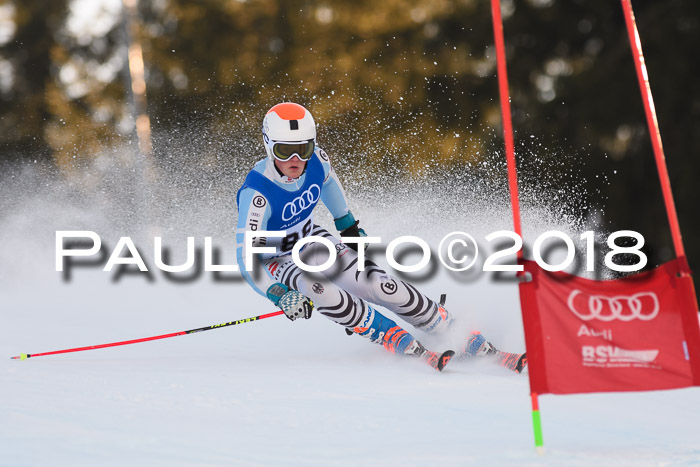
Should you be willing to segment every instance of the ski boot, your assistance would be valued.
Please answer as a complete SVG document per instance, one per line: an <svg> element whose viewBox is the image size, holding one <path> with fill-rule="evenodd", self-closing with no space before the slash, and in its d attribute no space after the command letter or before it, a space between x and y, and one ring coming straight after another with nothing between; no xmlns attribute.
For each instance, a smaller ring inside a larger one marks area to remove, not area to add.
<svg viewBox="0 0 700 467"><path fill-rule="evenodd" d="M421 325L420 330L429 334L439 335L448 332L454 325L455 321L453 316L445 307L446 295L442 293L440 302L433 305L437 307L437 311L431 321L425 324Z"/></svg>
<svg viewBox="0 0 700 467"><path fill-rule="evenodd" d="M481 357L495 354L496 350L494 346L484 338L484 336L478 331L473 331L470 335L465 346L464 346L462 354L466 357Z"/></svg>
<svg viewBox="0 0 700 467"><path fill-rule="evenodd" d="M440 372L453 356L454 352L449 350L441 354L429 351L409 333L394 322L377 311L368 306L367 309L367 316L362 325L352 328L350 334L354 333L366 338L373 342L380 344L390 352L399 354L416 356L420 358Z"/></svg>
<svg viewBox="0 0 700 467"><path fill-rule="evenodd" d="M484 337L480 332L474 330L469 337L466 344L462 350L461 358L478 358L487 357L502 366L518 373L521 373L527 364L526 352L521 354L504 352L497 349L489 342Z"/></svg>

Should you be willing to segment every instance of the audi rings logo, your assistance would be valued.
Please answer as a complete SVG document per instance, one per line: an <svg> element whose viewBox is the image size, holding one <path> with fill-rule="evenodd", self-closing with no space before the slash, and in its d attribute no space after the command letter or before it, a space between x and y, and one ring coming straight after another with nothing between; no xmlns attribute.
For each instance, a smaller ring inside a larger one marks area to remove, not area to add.
<svg viewBox="0 0 700 467"><path fill-rule="evenodd" d="M288 221L299 214L306 209L315 205L319 200L321 189L317 184L313 184L300 195L290 202L286 203L283 209L282 216L283 221Z"/></svg>
<svg viewBox="0 0 700 467"><path fill-rule="evenodd" d="M569 310L581 320L588 321L595 319L607 322L617 319L626 322L636 319L647 321L654 319L659 314L659 303L658 298L654 292L642 292L629 296L615 296L611 297L600 295L587 295L578 290L573 290L569 296L567 302Z"/></svg>

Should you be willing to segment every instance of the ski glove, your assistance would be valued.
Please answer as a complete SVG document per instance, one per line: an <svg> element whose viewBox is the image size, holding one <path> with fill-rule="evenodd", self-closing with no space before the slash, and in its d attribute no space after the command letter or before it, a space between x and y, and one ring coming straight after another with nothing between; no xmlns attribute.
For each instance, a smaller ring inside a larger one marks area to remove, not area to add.
<svg viewBox="0 0 700 467"><path fill-rule="evenodd" d="M281 283L274 283L267 291L267 296L275 305L280 307L288 318L293 321L299 318L310 319L313 309L313 302L307 297L301 293L295 290L291 290L285 285Z"/></svg>
<svg viewBox="0 0 700 467"><path fill-rule="evenodd" d="M359 221L356 220L350 211L345 216L334 220L336 228L340 233L342 237L365 237L367 236L364 230L358 227ZM346 245L356 251L359 245L355 243L350 243ZM368 247L368 243L364 245L365 249Z"/></svg>

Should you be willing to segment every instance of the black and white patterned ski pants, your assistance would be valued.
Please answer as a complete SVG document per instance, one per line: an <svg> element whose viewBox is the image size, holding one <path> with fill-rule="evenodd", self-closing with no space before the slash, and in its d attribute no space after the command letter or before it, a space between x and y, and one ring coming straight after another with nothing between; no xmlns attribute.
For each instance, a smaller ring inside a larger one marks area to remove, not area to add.
<svg viewBox="0 0 700 467"><path fill-rule="evenodd" d="M410 284L393 277L367 259L364 271L359 271L357 266L358 260L357 253L345 245L323 228L315 225L311 235L326 238L335 245L335 264L323 272L311 273L303 270L294 263L291 255L269 259L263 262L266 271L273 279L301 292L312 300L316 309L322 314L341 325L350 328L357 326L364 321L368 314L367 305L374 304L387 308L416 328L430 333L441 332L449 326L451 319L443 309L442 320L437 303L427 297ZM316 266L324 264L329 258L329 249L320 243L310 243L302 251L300 256L305 265Z"/></svg>

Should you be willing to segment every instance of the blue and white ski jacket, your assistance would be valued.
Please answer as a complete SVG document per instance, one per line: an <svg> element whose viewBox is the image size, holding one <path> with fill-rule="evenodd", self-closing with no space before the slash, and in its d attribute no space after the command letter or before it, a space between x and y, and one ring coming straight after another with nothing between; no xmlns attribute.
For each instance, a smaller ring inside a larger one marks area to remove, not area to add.
<svg viewBox="0 0 700 467"><path fill-rule="evenodd" d="M274 165L274 160L268 157L258 162L249 173L237 194L238 220L236 235L236 257L241 274L254 290L263 296L267 296L266 291L275 281L267 274L253 275L245 269L246 248L245 241L245 231L286 231L286 236L280 238L270 237L254 237L252 245L256 247L275 247L275 253L256 253L253 257L256 262L291 254L294 244L302 238L310 235L314 226L312 212L319 200L323 202L335 219L343 218L349 214L348 204L343 188L332 167L326 152L317 147L312 157L307 163L305 172L296 180L280 174Z"/></svg>

